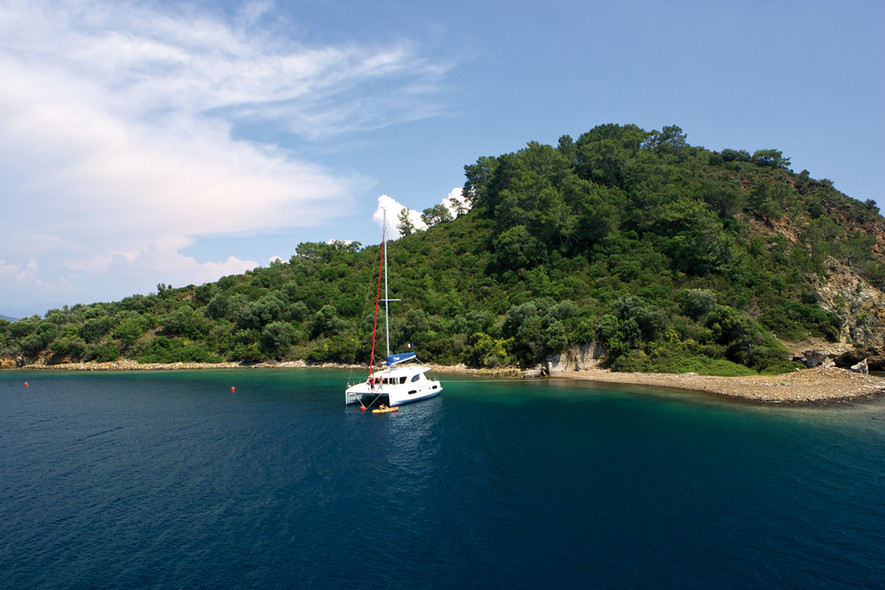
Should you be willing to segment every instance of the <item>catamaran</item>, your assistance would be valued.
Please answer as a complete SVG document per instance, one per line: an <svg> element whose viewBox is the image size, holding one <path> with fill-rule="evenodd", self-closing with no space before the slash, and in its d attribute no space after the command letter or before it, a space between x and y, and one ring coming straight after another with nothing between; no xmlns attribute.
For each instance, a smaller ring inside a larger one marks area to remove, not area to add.
<svg viewBox="0 0 885 590"><path fill-rule="evenodd" d="M349 385L346 390L346 405L360 403L364 407L367 402L371 404L386 398L388 408L436 396L443 390L439 381L427 378L426 373L430 368L419 363L415 352L391 354L390 349L389 312L389 303L401 300L388 298L387 251L386 242L387 228L385 211L382 235L382 253L378 281L369 372L368 378L362 382ZM379 302L383 302L385 314L386 349L385 368L376 371L374 367L378 312ZM384 298L380 299L382 269L384 278Z"/></svg>

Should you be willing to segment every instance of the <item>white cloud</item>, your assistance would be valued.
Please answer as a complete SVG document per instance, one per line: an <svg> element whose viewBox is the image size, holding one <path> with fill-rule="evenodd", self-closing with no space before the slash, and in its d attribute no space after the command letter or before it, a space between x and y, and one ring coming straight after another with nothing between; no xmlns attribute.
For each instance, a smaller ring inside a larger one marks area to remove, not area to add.
<svg viewBox="0 0 885 590"><path fill-rule="evenodd" d="M404 208L408 210L408 216L415 229L422 230L428 228L421 218L421 213L415 210L409 209L388 195L382 195L378 197L378 206L372 218L374 222L383 228L386 211L387 233L392 239L399 237L400 233L397 227L400 223L399 216Z"/></svg>
<svg viewBox="0 0 885 590"><path fill-rule="evenodd" d="M409 208L387 195L380 195L378 199L378 206L372 218L375 223L382 227L385 213L386 211L387 229L387 234L393 238L401 237L397 227L400 223L399 217L403 209L407 210L408 218L416 230L425 230L429 227L422 219L422 212ZM456 187L451 190L446 197L442 199L440 204L444 205L449 211L453 218L469 210L469 205L463 196L461 187Z"/></svg>
<svg viewBox="0 0 885 590"><path fill-rule="evenodd" d="M355 46L305 47L256 25L273 6L263 1L242 7L237 22L226 22L208 14L162 12L151 5L111 2L9 0L0 4L0 146L0 175L4 180L3 206L4 232L0 233L1 277L14 276L23 290L0 296L0 307L28 292L27 283L37 293L65 283L72 303L96 296L98 286L108 290L104 299L151 289L157 282L198 283L258 266L220 253L224 261L201 263L179 252L200 236L246 235L316 224L340 214L365 180L340 176L309 162L295 160L277 147L234 138L233 125L259 120L287 126L292 133L313 138L427 115L411 89L431 84L441 70L416 59L406 46L371 48ZM383 92L364 89L378 79L390 84Z"/></svg>
<svg viewBox="0 0 885 590"><path fill-rule="evenodd" d="M10 286L14 283L30 283L35 281L37 276L37 261L31 260L26 264L6 264L5 260L0 259L0 277L4 285Z"/></svg>
<svg viewBox="0 0 885 590"><path fill-rule="evenodd" d="M470 209L470 205L463 194L463 188L457 187L450 191L446 198L445 197L441 203L447 207L453 218L469 210Z"/></svg>

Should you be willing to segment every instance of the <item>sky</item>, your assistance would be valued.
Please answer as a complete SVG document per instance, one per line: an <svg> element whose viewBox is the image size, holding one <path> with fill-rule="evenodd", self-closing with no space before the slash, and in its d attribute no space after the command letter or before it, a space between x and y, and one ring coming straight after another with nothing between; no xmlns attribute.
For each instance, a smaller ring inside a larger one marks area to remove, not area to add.
<svg viewBox="0 0 885 590"><path fill-rule="evenodd" d="M725 3L706 0L528 1L343 0L255 1L0 0L0 314L18 318L69 305L107 301L156 291L158 285L199 285L292 256L301 241L353 240L367 246L381 241L381 207L394 217L404 206L415 214L459 194L465 166L481 157L516 152L532 141L555 145L561 135L576 137L602 123L635 124L649 131L678 124L690 144L711 149L780 149L796 171L832 180L838 189L859 201L874 200L885 211L885 7L881 0L749 0Z"/></svg>

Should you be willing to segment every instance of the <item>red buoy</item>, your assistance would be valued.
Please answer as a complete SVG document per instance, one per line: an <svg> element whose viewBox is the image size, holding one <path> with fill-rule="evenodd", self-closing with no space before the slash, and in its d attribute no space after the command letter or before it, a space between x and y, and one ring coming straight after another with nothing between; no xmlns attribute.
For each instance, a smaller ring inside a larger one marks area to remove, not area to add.
<svg viewBox="0 0 885 590"><path fill-rule="evenodd" d="M361 411L365 411L366 409L366 407L362 405L361 404L360 409Z"/></svg>
<svg viewBox="0 0 885 590"><path fill-rule="evenodd" d="M25 383L24 381L24 386L27 387L29 387L29 383L26 381Z"/></svg>
<svg viewBox="0 0 885 590"><path fill-rule="evenodd" d="M232 387L230 388L232 393L235 392L235 388L234 386L230 386Z"/></svg>

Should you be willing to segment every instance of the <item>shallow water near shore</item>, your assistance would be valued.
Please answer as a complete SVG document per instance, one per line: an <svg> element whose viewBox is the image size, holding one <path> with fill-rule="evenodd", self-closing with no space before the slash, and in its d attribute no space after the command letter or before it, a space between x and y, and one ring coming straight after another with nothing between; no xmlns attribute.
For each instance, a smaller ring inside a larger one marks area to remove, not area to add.
<svg viewBox="0 0 885 590"><path fill-rule="evenodd" d="M395 414L374 415L343 405L345 383L362 375L339 370L222 370L87 374L0 371L0 587L98 587L535 588L539 587L818 588L873 587L885 581L885 502L885 402L877 400L823 407L764 407L721 400L709 395L646 388L560 381L495 380L443 375L443 395L402 408Z"/></svg>

